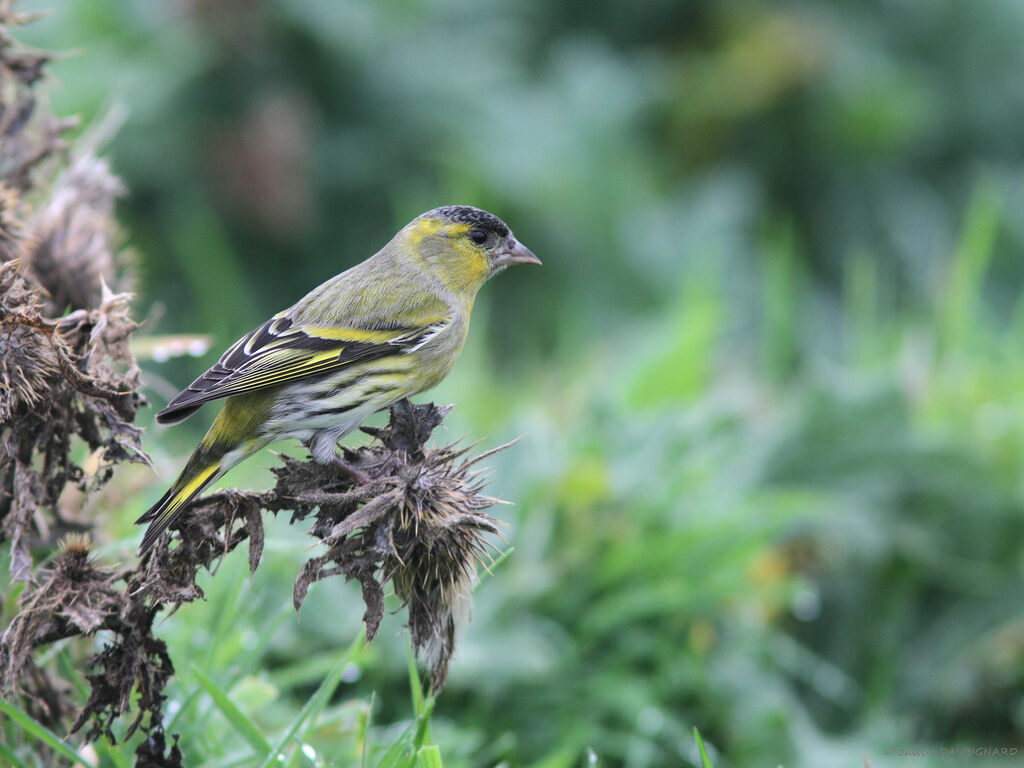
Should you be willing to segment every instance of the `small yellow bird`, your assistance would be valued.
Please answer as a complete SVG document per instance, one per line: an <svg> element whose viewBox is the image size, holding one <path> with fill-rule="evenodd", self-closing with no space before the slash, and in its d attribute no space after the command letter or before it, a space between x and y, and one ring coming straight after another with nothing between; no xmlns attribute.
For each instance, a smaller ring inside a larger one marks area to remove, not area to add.
<svg viewBox="0 0 1024 768"><path fill-rule="evenodd" d="M402 229L374 256L320 285L288 309L277 314L232 345L211 368L169 402L157 416L158 423L171 424L184 420L208 401L227 398L219 415L168 492L136 522L149 524L139 554L149 549L191 499L237 464L276 440L298 438L320 464L337 461L336 444L371 414L436 385L447 375L463 347L476 294L486 280L510 264L541 264L513 235L505 223L490 213L470 206L445 206L421 214Z"/></svg>

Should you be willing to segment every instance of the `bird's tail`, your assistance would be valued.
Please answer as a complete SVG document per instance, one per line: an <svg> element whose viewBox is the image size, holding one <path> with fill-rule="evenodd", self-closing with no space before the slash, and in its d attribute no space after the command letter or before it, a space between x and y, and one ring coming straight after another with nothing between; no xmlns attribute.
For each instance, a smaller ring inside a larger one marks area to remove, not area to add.
<svg viewBox="0 0 1024 768"><path fill-rule="evenodd" d="M188 461L180 476L159 501L137 520L137 524L150 523L140 547L140 555L150 549L159 537L179 515L188 502L237 464L269 444L269 440L258 431L264 412L259 410L259 399L254 403L241 395L228 399L210 429ZM261 391L259 397L266 397Z"/></svg>
<svg viewBox="0 0 1024 768"><path fill-rule="evenodd" d="M186 504L231 467L223 466L222 455L211 455L200 447L191 457L179 477L159 501L137 520L137 524L149 523L140 548L140 556L151 548L160 536L178 516Z"/></svg>

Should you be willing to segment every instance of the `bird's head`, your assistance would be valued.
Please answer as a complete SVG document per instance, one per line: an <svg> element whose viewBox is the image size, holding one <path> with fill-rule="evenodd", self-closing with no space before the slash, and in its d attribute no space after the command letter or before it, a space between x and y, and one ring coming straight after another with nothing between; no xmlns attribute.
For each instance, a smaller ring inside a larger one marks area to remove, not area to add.
<svg viewBox="0 0 1024 768"><path fill-rule="evenodd" d="M473 296L487 279L511 264L541 264L540 260L516 239L506 224L494 215L472 206L444 206L427 212L414 219L402 232L416 255L426 267L460 295Z"/></svg>

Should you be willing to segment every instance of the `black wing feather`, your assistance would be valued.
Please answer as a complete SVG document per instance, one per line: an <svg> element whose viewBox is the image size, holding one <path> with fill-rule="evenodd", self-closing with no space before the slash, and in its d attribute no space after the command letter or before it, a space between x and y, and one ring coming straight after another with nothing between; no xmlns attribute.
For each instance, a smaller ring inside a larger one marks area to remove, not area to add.
<svg viewBox="0 0 1024 768"><path fill-rule="evenodd" d="M385 342L352 341L336 338L326 338L305 332L301 327L293 328L291 319L281 317L270 319L239 340L223 354L219 361L174 398L155 416L159 424L176 424L194 413L206 402L276 385L294 378L299 378L331 370L341 365L367 361L395 354L419 342L438 327L382 329L394 332L394 338ZM270 374L280 363L273 353L286 353L290 351L311 354L310 363L302 363L301 356L293 363L286 358L281 377L275 378ZM337 350L337 355L316 359L313 354ZM255 376L265 367L264 376Z"/></svg>

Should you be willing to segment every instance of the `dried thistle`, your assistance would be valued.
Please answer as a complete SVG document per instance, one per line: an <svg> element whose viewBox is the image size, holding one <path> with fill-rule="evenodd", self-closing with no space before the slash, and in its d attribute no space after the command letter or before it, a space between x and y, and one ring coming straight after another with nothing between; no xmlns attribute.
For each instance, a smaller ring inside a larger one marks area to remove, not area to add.
<svg viewBox="0 0 1024 768"><path fill-rule="evenodd" d="M69 458L74 439L80 439L103 454L104 468L88 485L98 488L109 476L112 461L147 461L140 445L140 431L131 424L143 400L138 391L138 371L128 346L128 337L135 327L127 312L127 295L111 293L104 284L122 284L112 204L121 187L102 161L84 153L55 181L58 165L66 158L62 135L75 122L56 118L39 95L38 85L51 55L17 44L10 31L31 18L15 12L11 0L0 0L0 539L11 541L11 574L17 580L31 580L31 543L52 545L60 534L76 526L60 517L56 501L68 483L86 489L86 475ZM61 318L68 306L76 310Z"/></svg>
<svg viewBox="0 0 1024 768"><path fill-rule="evenodd" d="M178 533L180 544L174 547L168 546L166 536L161 544L149 551L129 584L130 592L159 604L176 605L204 597L196 581L201 568L212 572L215 562L248 538L250 542L249 552L250 570L255 571L262 553L263 533L261 513L263 494L228 489L196 500L187 512L176 521L173 527ZM242 523L237 528L232 524L237 521Z"/></svg>
<svg viewBox="0 0 1024 768"><path fill-rule="evenodd" d="M0 423L9 421L20 409L37 410L45 401L60 372L60 367L53 349L35 320L40 320L39 293L29 288L18 267L18 262L0 263Z"/></svg>
<svg viewBox="0 0 1024 768"><path fill-rule="evenodd" d="M9 383L0 399L0 538L10 539L11 578L30 582L21 598L19 610L0 639L0 692L20 692L33 714L53 726L67 715L68 700L62 683L34 664L34 650L64 639L108 630L115 639L91 660L90 696L71 728L76 731L91 719L90 738L111 733L112 724L132 706L132 690L137 688L138 712L128 731L133 732L150 713L149 730L161 728L162 688L174 671L164 645L151 631L157 608L131 599L125 574L115 574L94 562L88 537L72 534L61 542L51 566L33 575L30 543L44 544L64 530L74 530L76 524L62 518L56 501L67 484L96 486L108 479L115 461L149 462L139 443L141 432L132 422L142 399L138 391L138 370L129 348L129 336L136 326L128 314L128 295L112 293L101 280L97 305L55 320L42 315L42 291L19 270L17 261L0 264L0 378ZM70 458L71 442L77 438L101 453L102 469L90 479Z"/></svg>
<svg viewBox="0 0 1024 768"><path fill-rule="evenodd" d="M0 262L10 261L24 257L22 226L20 215L20 197L17 191L0 181Z"/></svg>
<svg viewBox="0 0 1024 768"><path fill-rule="evenodd" d="M483 512L496 501L482 493L483 480L474 465L494 451L469 459L469 447L426 448L427 440L451 408L395 403L386 429L365 429L376 441L345 456L365 479L358 481L340 467L285 458L273 490L265 492L224 491L198 500L174 524L171 530L135 569L115 574L94 563L87 539L68 537L54 561L23 594L21 610L0 640L0 689L29 691L33 680L50 680L34 674L33 651L58 640L106 631L114 637L90 662L90 696L71 728L76 731L91 721L87 736L113 738L113 722L136 706L128 734L143 726L148 738L138 749L140 764L181 765L176 745L165 758L161 714L164 687L174 671L165 646L151 631L158 611L203 596L195 581L201 568L211 570L218 559L248 539L250 568L258 567L263 545L262 510L290 510L292 522L314 517L311 534L327 546L327 552L308 561L295 581L294 598L297 611L312 584L337 573L360 582L369 637L374 637L384 614L384 586L390 581L407 611L413 645L430 660L432 690L443 688L454 647L455 614L460 601L469 594L477 567L491 550L488 535L498 533L498 523ZM25 300L3 318L39 332L35 341L58 361L52 383L82 409L72 423L90 445L102 436L80 429L99 413L107 417L107 437L99 443L116 452L119 438L130 438L120 459L129 458L138 431L129 423L138 400L133 388L138 372L127 353L127 338L134 326L127 317L124 298L104 290L99 309L77 311L59 322L38 316L38 302ZM50 431L43 444L64 450L64 474L36 473L30 464L8 461L2 467L13 472L11 520L28 522L27 499L47 501L52 493L48 480L60 488L75 468L67 463L67 432ZM21 407L13 421L33 427L51 423L63 406L49 398L45 420ZM41 693L56 690L56 683L33 687ZM4 448L18 445L12 429ZM20 565L31 578L30 564Z"/></svg>
<svg viewBox="0 0 1024 768"><path fill-rule="evenodd" d="M86 676L91 688L89 698L71 728L74 733L92 719L92 724L86 734L87 740L94 740L102 734L113 744L117 741L112 729L114 722L133 707L132 692L136 692L136 715L128 727L125 738L130 738L149 714L149 731L162 729L162 705L166 698L162 691L175 672L165 643L153 634L152 627L159 608L136 600L129 600L122 614L112 618L104 628L114 631L115 639L93 658L90 665L96 671Z"/></svg>
<svg viewBox="0 0 1024 768"><path fill-rule="evenodd" d="M316 522L310 533L330 547L326 553L307 562L294 585L294 602L298 611L311 584L336 573L360 581L366 606L364 618L370 640L375 635L383 615L383 585L390 581L406 609L413 646L431 661L431 687L438 692L446 683L448 663L454 651L455 614L460 600L469 596L478 564L485 562L491 545L486 535L498 533L498 522L482 512L497 501L482 494L483 482L473 465L494 451L466 460L469 447L424 448L430 433L452 408L413 404L405 399L392 406L388 428L364 430L380 441L364 449L346 452L346 461L365 472L367 481L353 485L351 476L335 468L289 462L276 472L279 480L274 492L287 500L295 521L315 512Z"/></svg>
<svg viewBox="0 0 1024 768"><path fill-rule="evenodd" d="M114 642L93 661L95 685L76 727L92 717L97 734L123 713L134 685L157 694L141 700L143 711L159 712L159 690L171 667L150 629L153 611L130 602L123 578L94 562L88 540L73 535L57 546L60 536L83 529L81 522L64 518L56 501L70 484L86 491L104 484L117 461L147 462L133 418L143 401L129 339L136 326L128 314L128 294L110 292L106 284L125 285L126 269L118 251L112 204L121 187L103 162L84 152L59 178L56 171L67 159L62 135L75 121L56 119L36 90L51 55L15 43L9 30L30 19L14 12L11 1L0 0L0 539L9 546L11 579L27 582L18 610L0 639L0 690L9 695L19 692L27 710L40 721L55 727L66 719L71 701L67 684L33 661L36 650L66 638L110 631ZM101 455L101 470L90 477L72 459L72 450L79 441ZM54 553L49 565L33 573L33 556Z"/></svg>
<svg viewBox="0 0 1024 768"><path fill-rule="evenodd" d="M89 636L101 631L113 632L113 639L89 662L93 672L87 676L91 688L89 698L70 729L74 733L92 718L93 723L86 737L91 740L102 734L115 741L112 730L113 722L133 707L132 693L136 691L137 714L127 730L130 737L148 712L151 724L160 724L164 685L174 672L165 644L152 634L152 624L158 609L131 598L125 584L126 574L113 572L100 566L92 556L92 546L87 535L72 535L63 541L52 565L40 572L38 584L30 584L20 599L19 611L0 639L0 691L30 693L29 699L39 696L38 690L46 690L47 676L30 674L36 668L30 657L36 649L69 637Z"/></svg>
<svg viewBox="0 0 1024 768"><path fill-rule="evenodd" d="M52 566L40 572L38 584L30 584L20 598L19 610L0 639L0 690L15 691L22 686L23 672L34 649L75 635L89 635L104 626L109 617L120 614L125 607L122 595L113 585L114 574L97 566L90 556L90 546L87 539L72 538L64 543Z"/></svg>
<svg viewBox="0 0 1024 768"><path fill-rule="evenodd" d="M69 168L63 171L51 190L45 206L36 213L26 227L27 261L34 276L49 295L47 314L57 317L67 309L86 309L98 306L102 303L104 283L113 283L116 275L115 266L119 256L119 234L113 217L115 200L124 193L123 185L111 172L105 160L86 154L77 158Z"/></svg>
<svg viewBox="0 0 1024 768"><path fill-rule="evenodd" d="M132 424L136 410L144 401L138 390L138 368L127 344L130 333L137 327L128 314L128 296L104 289L98 308L79 310L57 321L40 315L41 295L17 269L16 261L0 265L0 380L9 385L0 396L0 537L11 538L12 576L19 580L30 580L31 560L27 537L33 532L42 540L74 526L61 518L56 502L67 483L75 483L84 490L100 486L111 476L111 463L118 461L149 462L141 447L141 430ZM82 470L69 459L73 438L78 438L102 454L103 469L88 481Z"/></svg>
<svg viewBox="0 0 1024 768"><path fill-rule="evenodd" d="M274 490L261 493L229 490L198 499L171 525L172 537L165 536L145 557L132 589L155 600L176 603L202 596L194 581L200 568L210 569L213 561L248 538L250 569L257 568L264 543L260 509L291 512L291 522L315 518L310 534L328 546L326 553L308 560L297 577L292 594L298 611L313 583L337 574L358 581L362 589L368 638L375 636L384 614L384 587L389 581L406 609L413 646L427 656L431 669L431 687L438 692L445 684L448 664L454 650L455 615L460 602L469 595L477 568L492 549L487 535L499 533L499 523L482 512L497 501L482 494L483 481L474 465L495 450L472 459L465 458L471 447L424 447L431 433L451 409L430 404L415 405L404 399L391 407L389 426L383 429L363 429L377 439L368 446L346 451L346 462L364 474L366 481L356 482L351 474L338 467L283 456Z"/></svg>
<svg viewBox="0 0 1024 768"><path fill-rule="evenodd" d="M123 598L113 584L115 574L98 566L91 556L91 544L88 537L72 535L63 541L52 565L40 572L38 582L29 586L23 593L19 602L20 609L4 633L0 642L0 687L11 689L17 686L16 671L32 648L75 635L90 635L105 624L109 615L118 614L124 609Z"/></svg>
<svg viewBox="0 0 1024 768"><path fill-rule="evenodd" d="M50 53L31 49L17 42L10 33L11 29L32 20L30 16L13 11L14 0L3 0L0 4L0 104L3 108L0 112L0 177L8 188L22 192L34 187L33 172L65 147L62 136L77 121L57 119L40 99L39 91L35 87L42 77L46 66L53 57Z"/></svg>

